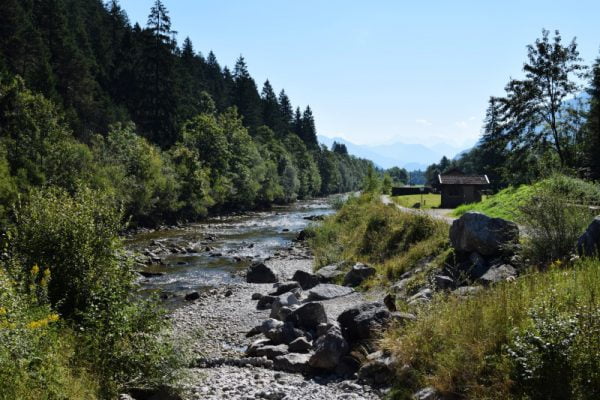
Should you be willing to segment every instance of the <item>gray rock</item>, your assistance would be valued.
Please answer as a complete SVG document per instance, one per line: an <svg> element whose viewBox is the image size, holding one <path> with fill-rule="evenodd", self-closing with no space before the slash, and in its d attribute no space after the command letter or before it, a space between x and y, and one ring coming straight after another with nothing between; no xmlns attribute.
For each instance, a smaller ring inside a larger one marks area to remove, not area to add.
<svg viewBox="0 0 600 400"><path fill-rule="evenodd" d="M442 398L440 397L435 389L431 387L427 387L427 388L422 389L417 392L412 396L413 400L439 400Z"/></svg>
<svg viewBox="0 0 600 400"><path fill-rule="evenodd" d="M347 287L333 284L319 284L308 291L307 300L310 301L327 300L343 296L345 296L354 292L352 288Z"/></svg>
<svg viewBox="0 0 600 400"><path fill-rule="evenodd" d="M375 275L376 269L361 263L356 263L347 273L344 278L344 285L354 287L360 285L364 280L369 278Z"/></svg>
<svg viewBox="0 0 600 400"><path fill-rule="evenodd" d="M473 295L479 292L484 289L480 286L464 286L456 289L453 293L455 293L460 296L468 296Z"/></svg>
<svg viewBox="0 0 600 400"><path fill-rule="evenodd" d="M410 278L406 278L398 281L394 283L391 287L391 291L394 293L399 293L405 290L410 282L411 280Z"/></svg>
<svg viewBox="0 0 600 400"><path fill-rule="evenodd" d="M347 353L349 349L349 345L343 336L341 331L338 327L334 326L328 330L326 334L317 338L314 344L314 352L309 361L310 366L317 369L334 370L338 364L341 357Z"/></svg>
<svg viewBox="0 0 600 400"><path fill-rule="evenodd" d="M312 348L312 344L306 339L307 338L303 336L297 338L290 342L288 347L290 352L299 353L305 353L309 352Z"/></svg>
<svg viewBox="0 0 600 400"><path fill-rule="evenodd" d="M518 243L519 237L519 231L518 227L515 223L499 218L491 218L483 214L475 212L469 212L454 221L450 229L450 238L452 245L457 251L465 253L477 252L485 256L491 256L503 253L505 249Z"/></svg>
<svg viewBox="0 0 600 400"><path fill-rule="evenodd" d="M396 296L393 294L389 293L384 297L383 302L384 304L390 312L393 312L397 310L396 303Z"/></svg>
<svg viewBox="0 0 600 400"><path fill-rule="evenodd" d="M297 270L293 275L292 280L298 282L300 286L303 290L308 290L319 284L320 280L319 276L301 270Z"/></svg>
<svg viewBox="0 0 600 400"><path fill-rule="evenodd" d="M413 314L404 312L394 311L396 312L391 312L391 318L395 321L402 323L404 323L408 321L414 321L418 318Z"/></svg>
<svg viewBox="0 0 600 400"><path fill-rule="evenodd" d="M265 338L256 340L250 344L246 350L246 356L250 357L254 355L258 350L258 349L271 343L269 339L263 339Z"/></svg>
<svg viewBox="0 0 600 400"><path fill-rule="evenodd" d="M305 332L297 328L290 322L281 323L281 320L279 325L273 326L263 330L263 334L274 344L288 344L298 338L306 335Z"/></svg>
<svg viewBox="0 0 600 400"><path fill-rule="evenodd" d="M385 357L377 353L377 357L372 358L359 369L358 376L359 381L378 386L391 384L394 379L396 366L391 357Z"/></svg>
<svg viewBox="0 0 600 400"><path fill-rule="evenodd" d="M275 357L273 367L277 370L282 370L284 371L301 373L306 372L310 372L311 368L309 364L309 361L312 355L311 353L304 354L296 353L291 353L281 356Z"/></svg>
<svg viewBox="0 0 600 400"><path fill-rule="evenodd" d="M321 323L327 323L327 316L323 304L315 302L310 302L305 304L294 310L288 319L292 321L297 327L304 329L315 329Z"/></svg>
<svg viewBox="0 0 600 400"><path fill-rule="evenodd" d="M293 289L297 289L301 287L300 286L298 282L294 281L290 281L290 282L277 283L274 285L275 289L276 290L268 294L274 296L277 296L292 291Z"/></svg>
<svg viewBox="0 0 600 400"><path fill-rule="evenodd" d="M249 267L246 274L246 281L249 283L274 283L278 282L278 278L274 272L262 262L256 262Z"/></svg>
<svg viewBox="0 0 600 400"><path fill-rule="evenodd" d="M263 321L261 325L260 324L260 329L263 334L268 337L267 334L269 332L282 327L284 323L276 319L270 318L264 321Z"/></svg>
<svg viewBox="0 0 600 400"><path fill-rule="evenodd" d="M409 303L414 302L418 302L422 300L429 301L431 298L433 294L433 290L429 288L422 288L421 290L409 298L408 301Z"/></svg>
<svg viewBox="0 0 600 400"><path fill-rule="evenodd" d="M487 285L492 284L506 280L517 275L516 269L510 265L506 264L504 265L496 266L489 269L480 279L479 277L479 281Z"/></svg>
<svg viewBox="0 0 600 400"><path fill-rule="evenodd" d="M278 356L284 355L289 353L288 346L284 344L278 345L266 345L258 346L253 349L252 353L248 353L248 356L255 357L265 357L272 360Z"/></svg>
<svg viewBox="0 0 600 400"><path fill-rule="evenodd" d="M596 216L585 232L578 240L577 247L577 251L580 256L595 257L600 256L600 216Z"/></svg>
<svg viewBox="0 0 600 400"><path fill-rule="evenodd" d="M197 292L192 292L185 295L185 300L188 301L192 301L196 300L200 298L200 294Z"/></svg>
<svg viewBox="0 0 600 400"><path fill-rule="evenodd" d="M252 300L260 300L264 295L260 293L253 293L251 297Z"/></svg>
<svg viewBox="0 0 600 400"><path fill-rule="evenodd" d="M391 314L383 304L378 302L364 303L346 310L339 315L338 320L343 333L347 340L352 343L356 341L375 338L381 333L383 329L389 322L391 318Z"/></svg>
<svg viewBox="0 0 600 400"><path fill-rule="evenodd" d="M280 310L284 307L289 307L294 305L299 304L299 301L295 294L291 293L285 293L275 298L275 299L272 303L271 309L270 318L274 318L282 320L282 318L280 315Z"/></svg>
<svg viewBox="0 0 600 400"><path fill-rule="evenodd" d="M257 309L262 310L271 308L273 303L277 298L278 297L266 295L260 298L257 304Z"/></svg>
<svg viewBox="0 0 600 400"><path fill-rule="evenodd" d="M340 264L335 264L333 265L325 266L316 271L316 275L319 277L320 281L325 283L332 282L345 275L345 273L342 268L344 267Z"/></svg>
<svg viewBox="0 0 600 400"><path fill-rule="evenodd" d="M141 271L137 271L140 275L147 278L162 276L166 274L163 272L159 272Z"/></svg>
<svg viewBox="0 0 600 400"><path fill-rule="evenodd" d="M475 280L479 278L485 274L489 270L489 265L485 258L477 252L474 252L470 254L468 261L467 261L461 265L461 268L468 274L471 279Z"/></svg>
<svg viewBox="0 0 600 400"><path fill-rule="evenodd" d="M436 288L440 290L445 290L453 288L455 284L454 280L450 277L446 275L437 275L433 277L433 282Z"/></svg>

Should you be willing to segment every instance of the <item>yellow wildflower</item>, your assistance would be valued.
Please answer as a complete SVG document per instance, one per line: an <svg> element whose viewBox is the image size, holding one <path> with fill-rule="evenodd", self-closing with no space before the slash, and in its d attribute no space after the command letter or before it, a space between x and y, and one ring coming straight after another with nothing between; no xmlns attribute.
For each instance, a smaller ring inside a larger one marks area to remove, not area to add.
<svg viewBox="0 0 600 400"><path fill-rule="evenodd" d="M0 307L0 315L4 315L7 314L7 309L4 307Z"/></svg>
<svg viewBox="0 0 600 400"><path fill-rule="evenodd" d="M31 272L31 275L35 277L39 272L39 266L37 264L33 264L35 265L31 268L30 274Z"/></svg>

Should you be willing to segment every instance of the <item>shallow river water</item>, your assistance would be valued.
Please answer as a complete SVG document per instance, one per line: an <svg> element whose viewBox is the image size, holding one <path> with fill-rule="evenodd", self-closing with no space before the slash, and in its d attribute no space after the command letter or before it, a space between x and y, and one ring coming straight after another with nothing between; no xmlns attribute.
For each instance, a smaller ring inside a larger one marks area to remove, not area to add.
<svg viewBox="0 0 600 400"><path fill-rule="evenodd" d="M166 297L170 294L180 294L192 291L200 291L243 280L239 272L248 266L252 260L268 258L289 247L299 232L311 223L308 217L331 214L333 211L327 199L318 199L297 202L291 205L274 207L271 211L246 213L242 215L215 218L199 223L186 225L183 229L163 230L138 234L126 239L126 247L141 253L159 243L168 247L173 246L197 249L198 253L190 253L161 255L162 263L145 268L146 271L161 272L165 275L148 278L139 278L144 290L157 291Z"/></svg>

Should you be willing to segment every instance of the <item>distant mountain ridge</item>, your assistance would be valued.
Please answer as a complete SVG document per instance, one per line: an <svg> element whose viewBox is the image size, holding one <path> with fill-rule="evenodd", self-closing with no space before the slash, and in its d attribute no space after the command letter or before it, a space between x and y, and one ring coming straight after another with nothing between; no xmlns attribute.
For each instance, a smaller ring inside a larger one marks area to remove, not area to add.
<svg viewBox="0 0 600 400"><path fill-rule="evenodd" d="M470 148L460 148L446 144L438 144L430 146L426 146L421 144L411 144L400 142L382 145L359 145L338 137L332 138L320 135L317 140L321 143L331 148L334 141L346 145L349 153L359 157L371 160L378 166L385 169L397 166L411 171L420 169L422 170L426 169L428 165L438 162L444 155L450 159Z"/></svg>

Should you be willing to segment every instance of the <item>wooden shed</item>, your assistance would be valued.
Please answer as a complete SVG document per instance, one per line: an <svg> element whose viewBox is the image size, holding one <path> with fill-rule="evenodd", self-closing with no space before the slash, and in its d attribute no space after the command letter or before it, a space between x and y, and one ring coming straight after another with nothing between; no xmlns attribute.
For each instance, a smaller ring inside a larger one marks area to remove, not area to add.
<svg viewBox="0 0 600 400"><path fill-rule="evenodd" d="M441 208L454 208L460 205L481 201L481 190L485 189L490 183L487 175L467 175L458 169L454 169L443 174L438 175L438 181L436 185L441 194Z"/></svg>

